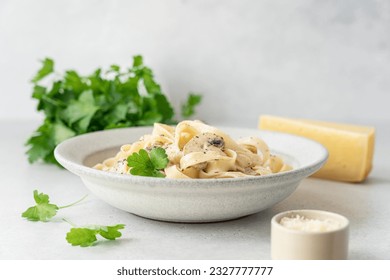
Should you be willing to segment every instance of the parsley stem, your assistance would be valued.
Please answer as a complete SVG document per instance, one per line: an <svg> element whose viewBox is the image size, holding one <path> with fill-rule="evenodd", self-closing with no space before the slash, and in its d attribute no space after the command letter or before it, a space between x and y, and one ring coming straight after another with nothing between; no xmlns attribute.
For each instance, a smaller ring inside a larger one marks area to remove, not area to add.
<svg viewBox="0 0 390 280"><path fill-rule="evenodd" d="M77 201L68 205L63 206L59 207L58 208L58 209L62 209L65 208L70 207L80 202L85 199L88 195L88 194L86 195Z"/></svg>
<svg viewBox="0 0 390 280"><path fill-rule="evenodd" d="M78 227L76 225L69 221L64 218L63 219L61 219L70 225L75 228Z"/></svg>

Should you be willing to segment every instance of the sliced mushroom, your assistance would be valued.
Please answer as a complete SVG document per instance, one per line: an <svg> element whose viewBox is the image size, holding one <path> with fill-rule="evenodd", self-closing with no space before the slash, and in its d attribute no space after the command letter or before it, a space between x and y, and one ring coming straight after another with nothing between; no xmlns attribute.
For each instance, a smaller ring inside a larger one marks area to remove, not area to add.
<svg viewBox="0 0 390 280"><path fill-rule="evenodd" d="M201 152L206 153L210 151L217 152L224 156L223 150L225 146L225 142L222 136L212 133L203 133L194 137L189 141L187 143L183 148L183 154L186 155L195 152ZM194 168L201 170L205 169L207 165L207 161L196 165Z"/></svg>
<svg viewBox="0 0 390 280"><path fill-rule="evenodd" d="M216 135L218 134L210 133L203 133L194 137L184 146L183 150L184 154L186 154L194 152L206 151L210 150L214 151L218 151L218 150L222 152L225 146L225 143L223 137Z"/></svg>

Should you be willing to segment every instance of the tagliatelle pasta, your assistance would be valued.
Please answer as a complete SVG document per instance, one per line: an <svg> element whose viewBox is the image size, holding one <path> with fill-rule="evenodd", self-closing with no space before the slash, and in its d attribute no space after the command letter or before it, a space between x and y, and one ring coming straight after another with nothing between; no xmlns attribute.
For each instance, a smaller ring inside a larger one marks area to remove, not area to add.
<svg viewBox="0 0 390 280"><path fill-rule="evenodd" d="M167 166L163 171L167 178L189 179L194 178L229 178L264 175L291 170L291 166L287 164L279 157L271 154L267 145L264 141L256 137L249 137L240 139L236 141L222 131L214 127L207 125L200 121L182 121L174 127L158 123L155 124L152 134L145 135L139 140L131 144L126 144L122 146L115 157L109 158L94 166L94 168L105 171L125 174L129 173L130 167L127 166L127 157L141 149L148 151L158 147L164 148L168 156L169 162Z"/></svg>

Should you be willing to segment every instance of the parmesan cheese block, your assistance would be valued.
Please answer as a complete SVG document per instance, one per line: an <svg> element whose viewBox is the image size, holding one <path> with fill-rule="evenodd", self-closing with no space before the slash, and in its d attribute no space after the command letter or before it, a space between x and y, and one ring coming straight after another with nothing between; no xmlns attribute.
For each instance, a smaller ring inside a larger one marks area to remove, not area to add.
<svg viewBox="0 0 390 280"><path fill-rule="evenodd" d="M260 117L259 128L267 130L271 130L294 134L306 137L314 140L322 144L328 149L329 155L327 163L316 173L312 176L328 179L351 182L361 182L367 177L372 168L373 155L374 151L375 129L372 127L359 126L335 123L307 120L283 118L274 116L265 115Z"/></svg>

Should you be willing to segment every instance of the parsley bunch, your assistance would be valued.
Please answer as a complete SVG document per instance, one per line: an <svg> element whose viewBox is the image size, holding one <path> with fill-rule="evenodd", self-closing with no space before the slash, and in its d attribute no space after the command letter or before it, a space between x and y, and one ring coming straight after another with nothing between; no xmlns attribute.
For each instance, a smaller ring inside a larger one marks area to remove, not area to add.
<svg viewBox="0 0 390 280"><path fill-rule="evenodd" d="M99 68L90 75L82 76L75 71L69 70L59 77L54 71L54 61L49 58L43 59L41 68L32 79L33 87L32 97L38 100L37 110L44 112L45 118L42 124L26 142L28 159L30 163L41 160L47 163L58 164L54 157L53 151L56 145L65 140L76 135L94 131L115 128L152 125L156 122L171 124L176 123L173 107L154 78L152 70L144 65L142 56L134 56L132 68L122 69L117 65L112 65L106 72ZM190 94L181 107L183 117L190 117L194 112L194 108L201 102L201 96L196 94ZM42 80L47 77L52 77L53 79L49 86L44 86Z"/></svg>

